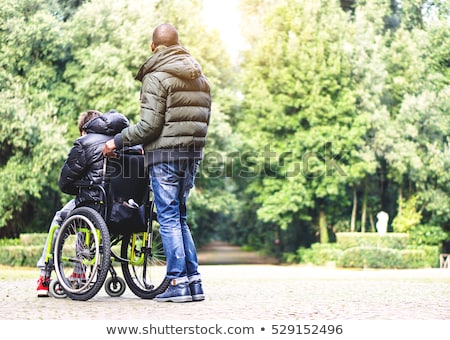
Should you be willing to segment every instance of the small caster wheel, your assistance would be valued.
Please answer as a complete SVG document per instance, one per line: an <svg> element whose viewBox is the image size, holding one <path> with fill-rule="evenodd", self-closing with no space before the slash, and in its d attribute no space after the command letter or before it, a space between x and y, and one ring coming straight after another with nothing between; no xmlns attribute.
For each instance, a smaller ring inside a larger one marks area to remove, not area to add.
<svg viewBox="0 0 450 340"><path fill-rule="evenodd" d="M105 282L105 289L108 295L112 297L118 297L122 295L125 292L126 286L125 280L119 277L114 278L110 277Z"/></svg>
<svg viewBox="0 0 450 340"><path fill-rule="evenodd" d="M68 297L67 296L63 288L59 282L58 280L51 280L49 287L49 291L51 295L55 298L60 298L60 299L64 298Z"/></svg>

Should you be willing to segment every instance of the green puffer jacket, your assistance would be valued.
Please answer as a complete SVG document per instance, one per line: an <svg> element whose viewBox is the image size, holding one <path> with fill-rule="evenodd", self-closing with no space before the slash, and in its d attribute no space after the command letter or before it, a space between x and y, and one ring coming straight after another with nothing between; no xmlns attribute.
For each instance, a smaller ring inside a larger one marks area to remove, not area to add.
<svg viewBox="0 0 450 340"><path fill-rule="evenodd" d="M207 79L202 73L200 65L196 62L186 49L179 45L169 47L161 46L154 53L141 67L135 79L142 81L140 100L141 104L140 121L136 124L125 129L114 137L116 147L129 146L142 144L146 155L146 164L151 164L183 158L202 158L202 149L205 144L211 111L211 101L210 86Z"/></svg>

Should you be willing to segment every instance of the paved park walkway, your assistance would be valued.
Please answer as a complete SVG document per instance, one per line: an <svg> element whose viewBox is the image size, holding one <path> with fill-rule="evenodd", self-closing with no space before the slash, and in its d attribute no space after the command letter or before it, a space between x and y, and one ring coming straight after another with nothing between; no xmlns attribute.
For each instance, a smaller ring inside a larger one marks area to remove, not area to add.
<svg viewBox="0 0 450 340"><path fill-rule="evenodd" d="M259 257L254 253L240 252L238 248L223 244L216 244L199 252L200 270L203 277L206 300L202 302L179 304L143 300L133 295L128 289L122 297L110 298L103 289L91 300L83 302L67 299L37 298L35 293L37 269L26 269L0 268L0 320L198 320L387 320L450 320L450 269L390 270L343 270L334 268L278 265L272 264L272 260Z"/></svg>
<svg viewBox="0 0 450 340"><path fill-rule="evenodd" d="M247 264L276 264L278 263L277 259L261 255L257 252L247 251L242 251L239 247L224 242L214 241L199 250L199 263L206 265L222 265L226 264L229 265L236 264L234 265Z"/></svg>

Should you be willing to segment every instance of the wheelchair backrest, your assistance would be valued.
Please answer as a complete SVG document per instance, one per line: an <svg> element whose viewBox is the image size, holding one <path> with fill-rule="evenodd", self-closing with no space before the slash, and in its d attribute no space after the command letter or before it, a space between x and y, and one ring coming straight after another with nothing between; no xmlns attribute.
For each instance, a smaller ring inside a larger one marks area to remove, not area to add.
<svg viewBox="0 0 450 340"><path fill-rule="evenodd" d="M120 154L118 158L108 158L107 163L107 170L105 178L108 188L107 187L108 202L109 206L113 202L124 203L122 202L127 202L131 199L135 201L138 205L144 204L148 195L148 187L149 183L148 174L144 164L144 156L140 154L125 154Z"/></svg>

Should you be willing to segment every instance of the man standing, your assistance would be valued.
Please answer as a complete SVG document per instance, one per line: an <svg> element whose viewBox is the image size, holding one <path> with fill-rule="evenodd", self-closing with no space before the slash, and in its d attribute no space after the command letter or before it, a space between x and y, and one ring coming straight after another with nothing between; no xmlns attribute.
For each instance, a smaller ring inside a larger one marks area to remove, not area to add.
<svg viewBox="0 0 450 340"><path fill-rule="evenodd" d="M187 210L186 205L189 193L193 187L194 181L203 152L211 113L211 101L210 86L206 77L202 74L201 67L185 48L179 44L177 29L170 24L165 23L156 27L153 33L151 47L153 54L141 67L135 79L142 81L140 97L141 108L140 113L140 121L135 125L126 128L105 144L103 151L104 156L113 156L114 149L138 144L142 144L145 151L145 161L149 168L150 177L167 264L167 277L171 280L171 284L165 292L156 296L154 300L162 302L177 302L200 301L205 299L199 271L196 248L187 223Z"/></svg>

